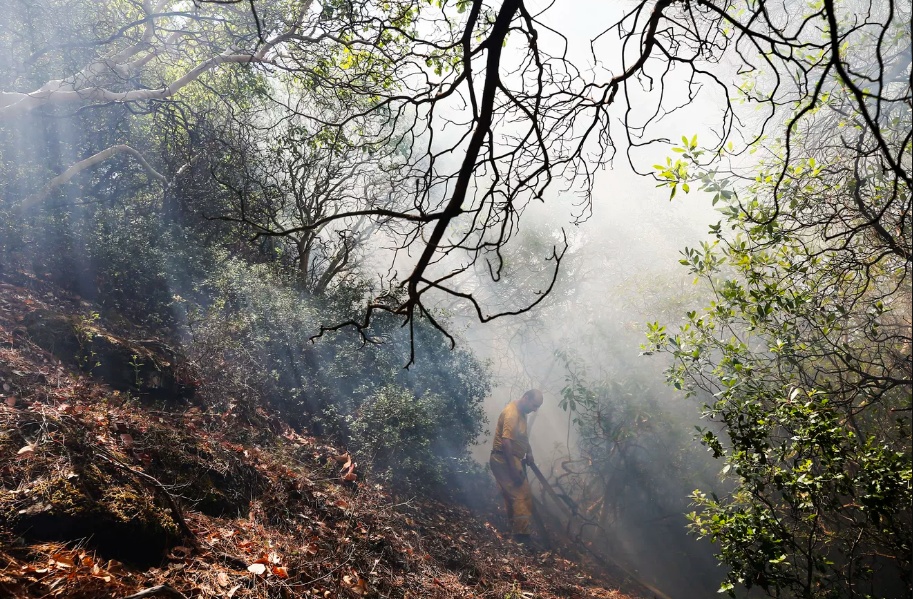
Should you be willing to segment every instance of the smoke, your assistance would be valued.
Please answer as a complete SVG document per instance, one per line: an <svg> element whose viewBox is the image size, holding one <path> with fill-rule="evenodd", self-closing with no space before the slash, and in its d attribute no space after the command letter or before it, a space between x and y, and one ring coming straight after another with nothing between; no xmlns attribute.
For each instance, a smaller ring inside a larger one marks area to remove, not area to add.
<svg viewBox="0 0 913 599"><path fill-rule="evenodd" d="M560 239L561 224L569 230L570 247L552 295L534 312L480 326L468 314L462 323L466 345L491 364L494 388L484 407L490 422L494 422L504 405L530 388L541 388L546 402L530 422L532 450L544 472L563 477L571 492L572 482L563 463L582 456L577 418L583 416L559 406L572 369L585 370L588 382L610 381L627 397L608 397L626 409L652 415L664 428L665 446L656 441L657 428L643 427L645 437L630 444L642 446L627 462L629 480L619 481L611 499L619 504L616 513L606 525L609 535L599 540L603 551L675 597L702 597L716 590L719 577L709 547L686 534L687 494L696 488L708 489L715 484L715 465L691 434L699 420L699 399L686 399L664 383L665 357L640 355L647 322L673 323L703 303L701 293L678 262L680 249L703 239L714 216L707 199L698 196L669 202L667 192L655 189L653 182L618 169L607 174L598 182L591 219L575 226L559 201L526 213L523 231L512 251L506 253L505 268L500 284L480 276L478 293L490 302L510 304L537 292L545 275L540 264L547 250ZM491 440L486 436L475 449L476 460L486 463Z"/></svg>
<svg viewBox="0 0 913 599"><path fill-rule="evenodd" d="M494 281L487 264L480 264L475 278L462 283L489 313L530 305L549 284L554 263L547 260L554 248L569 243L554 290L534 311L481 325L469 305L443 300L440 307L455 315L453 321L464 345L490 364L494 387L483 408L491 424L505 405L531 387L543 390L546 399L540 411L530 419L530 439L537 463L553 480L557 477L568 493L595 500L603 529L586 533L601 551L674 597L704 597L716 592L721 575L708 542L695 540L687 531L688 494L695 489L718 491L717 465L692 434L700 421L701 398L687 398L665 384L666 357L641 355L648 321L674 326L687 312L708 303L705 293L679 263L681 249L708 239L708 227L720 220L707 197L693 189L670 200L669 189L642 175L667 158L670 143L637 147L624 145L622 129L617 127L614 167L596 176L591 205L572 192L551 191L542 202L526 206L518 233L491 263L502 268ZM591 49L589 41L621 16L621 7L575 0L573 7L556 5L548 23L567 37L559 40L543 34L539 47L563 51L581 72L617 73L624 66L623 48L606 35ZM605 414L637 424L628 427L630 454L623 459L612 453L601 464L590 463L591 478L570 473L582 469L570 461L592 454L592 443L580 435L587 413L561 408L572 379L604 390ZM718 123L725 98L707 94L700 103L691 103L686 84L672 76L664 79L668 95L682 106L652 131L673 140L697 135L699 143L711 145L719 140ZM651 116L650 92L629 89L632 120ZM474 458L486 464L492 438L484 436L474 450ZM602 498L592 492L598 478L610 481Z"/></svg>
<svg viewBox="0 0 913 599"><path fill-rule="evenodd" d="M591 207L581 205L579 196L554 191L544 202L526 207L520 231L503 252L503 267L497 283L483 267L476 280L465 283L490 313L533 303L551 279L553 264L545 259L567 239L568 247L553 293L532 312L480 326L466 306L446 304L455 314L466 345L491 365L494 388L484 407L490 423L495 421L504 405L530 388L541 388L546 401L531 423L531 442L538 464L574 491L567 463L584 455L576 419L583 416L560 406L573 369L586 371L586 384L612 382L627 391L625 398L608 396L620 409L648 414L663 427L661 432L648 426L635 430L637 450L625 463L624 480L613 479L618 488L610 493L617 507L603 524L607 534L597 534L599 549L675 597L703 597L716 591L720 575L709 545L687 535L688 494L695 489L713 490L717 467L691 434L699 421L700 399L686 399L665 384L666 358L640 355L648 321L674 325L689 311L707 302L679 262L681 249L707 239L708 226L719 220L707 197L693 191L670 200L668 188L657 188L655 181L633 171L625 146L618 147L614 168L596 177ZM685 106L677 118L665 124L669 137L715 138L707 126L720 113L717 105ZM589 61L579 42L595 35L582 30L577 5L570 20L562 24L571 44L567 54L579 57L581 71ZM643 172L664 161L668 146L631 151L632 165ZM490 448L490 437L485 437L474 450L475 458L485 464ZM616 456L601 467L619 468ZM591 22L608 23L611 16L602 15ZM606 479L620 474L607 472L598 473ZM591 6L599 15L606 10Z"/></svg>

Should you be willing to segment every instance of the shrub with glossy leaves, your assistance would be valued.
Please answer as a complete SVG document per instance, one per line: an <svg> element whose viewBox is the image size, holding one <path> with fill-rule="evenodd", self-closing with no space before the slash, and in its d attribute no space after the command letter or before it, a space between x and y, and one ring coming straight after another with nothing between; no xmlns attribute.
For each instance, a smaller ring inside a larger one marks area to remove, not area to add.
<svg viewBox="0 0 913 599"><path fill-rule="evenodd" d="M445 400L435 393L427 392L417 396L409 390L392 384L378 389L366 399L354 415L350 416L353 449L370 465L373 472L394 483L397 487L410 489L437 487L444 483L454 464L443 451L442 440L447 437L452 421L446 414Z"/></svg>

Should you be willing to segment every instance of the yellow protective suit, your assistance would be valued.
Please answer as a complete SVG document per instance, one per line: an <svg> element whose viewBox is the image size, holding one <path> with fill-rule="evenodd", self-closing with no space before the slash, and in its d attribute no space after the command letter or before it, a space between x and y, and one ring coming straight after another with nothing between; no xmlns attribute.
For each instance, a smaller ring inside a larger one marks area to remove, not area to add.
<svg viewBox="0 0 913 599"><path fill-rule="evenodd" d="M530 486L524 475L523 483L517 484L511 477L507 460L512 460L516 471L522 472L521 460L525 457L529 450L526 415L521 412L513 401L506 406L498 418L490 461L491 470L501 490L513 535L530 535L530 524L532 516L532 498ZM502 440L510 439L514 455L508 455L504 452Z"/></svg>

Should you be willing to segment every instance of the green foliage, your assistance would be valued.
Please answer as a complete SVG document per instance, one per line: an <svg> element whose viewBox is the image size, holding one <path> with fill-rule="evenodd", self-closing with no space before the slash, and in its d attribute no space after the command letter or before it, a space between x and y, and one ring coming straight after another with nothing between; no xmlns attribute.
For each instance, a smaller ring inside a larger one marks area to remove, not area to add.
<svg viewBox="0 0 913 599"><path fill-rule="evenodd" d="M607 528L621 520L663 518L684 508L684 498L697 481L709 480L706 461L691 442L682 422L661 401L665 394L662 388L650 387L645 376L630 369L623 373L591 372L585 361L566 352L558 352L566 368L565 385L561 392L560 406L573 422L579 456L573 468L558 477L567 487L576 489L578 504L595 507L589 516Z"/></svg>
<svg viewBox="0 0 913 599"><path fill-rule="evenodd" d="M76 320L73 325L75 336L80 348L75 357L80 367L85 371L91 373L93 370L101 365L95 352L92 348L92 340L95 334L93 327L99 318L98 312L94 312L89 315L83 315Z"/></svg>
<svg viewBox="0 0 913 599"><path fill-rule="evenodd" d="M315 343L310 339L323 321L351 316L358 294L357 288L316 299L284 284L280 275L270 264L251 265L237 258L225 258L196 292L212 299L204 308L187 305L188 323L193 336L190 348L208 383L201 391L207 401L223 409L245 410L264 402L294 424L332 437L358 451L362 463L370 463L377 474L406 489L439 487L466 465L468 448L481 433L484 417L480 404L490 389L487 368L465 350L450 350L445 339L423 322L417 329L418 363L407 371L402 368L408 353L408 337L395 320L379 318L368 334L380 344L365 345L354 332L329 333Z"/></svg>
<svg viewBox="0 0 913 599"><path fill-rule="evenodd" d="M697 134L689 140L686 136L682 136L682 146L672 146L672 151L682 155L682 159L677 159L673 162L672 157L667 157L665 164L654 165L656 176L661 182L656 187L670 187L670 200L674 199L679 187L686 193L690 193L689 176L688 168L690 163L698 160L706 152L697 145Z"/></svg>
<svg viewBox="0 0 913 599"><path fill-rule="evenodd" d="M452 469L451 460L443 456L437 449L441 439L446 436L450 421L444 410L444 400L431 392L416 396L409 390L390 385L378 389L363 402L354 415L349 417L354 449L358 455L364 457L374 473L388 479L401 489L426 489L438 487L447 480L446 474Z"/></svg>
<svg viewBox="0 0 913 599"><path fill-rule="evenodd" d="M520 583L515 581L512 585L510 589L504 595L503 599L534 599L535 595L531 592L524 592Z"/></svg>
<svg viewBox="0 0 913 599"><path fill-rule="evenodd" d="M690 514L695 532L719 540L722 560L731 567L729 585L739 582L754 583L766 588L788 590L800 597L806 595L811 585L813 596L840 596L836 573L846 556L834 546L841 544L839 529L830 527L835 515L852 519L857 538L869 537L863 527L885 527L871 532L890 536L903 533L903 514L897 508L909 504L911 476L909 455L872 435L863 440L842 421L841 416L821 394L808 394L796 388L789 398L780 398L762 412L759 405L741 405L741 423L735 410L719 410L730 432L731 450L721 450L727 461L726 469L742 480L739 490L724 501L696 491L692 498L701 511ZM771 431L789 431L775 443L770 443ZM893 539L895 546L901 550L909 540ZM875 573L862 568L858 575L862 579ZM778 497L776 505L760 500L765 497ZM705 432L707 443L712 446L717 439Z"/></svg>
<svg viewBox="0 0 913 599"><path fill-rule="evenodd" d="M910 277L909 264L909 224L889 234L867 211L864 202L885 207L880 218L889 223L889 205L910 206L909 189L888 178L876 162L842 148L831 155L825 171L811 153L792 160L785 180L777 185L777 162L760 171L753 184L737 189L733 180L702 168L693 159L677 170L675 182L698 181L717 203L725 219L711 229L715 240L683 252L682 263L714 291L714 301L702 311L689 312L677 333L655 322L648 329L649 349L668 352L676 361L668 373L669 383L690 393L709 393L702 415L711 424L700 430L700 439L714 457L724 461L723 475L735 483L735 489L724 497L695 491L691 530L718 543L720 560L729 570L721 590L734 596L739 585L760 587L773 596L808 597L900 596L910 592L913 486L911 479ZM843 177L854 171L862 193Z"/></svg>

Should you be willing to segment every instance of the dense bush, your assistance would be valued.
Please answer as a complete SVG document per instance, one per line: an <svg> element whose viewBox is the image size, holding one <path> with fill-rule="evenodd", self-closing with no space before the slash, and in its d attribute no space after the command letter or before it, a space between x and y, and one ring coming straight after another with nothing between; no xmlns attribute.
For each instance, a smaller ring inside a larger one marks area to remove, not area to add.
<svg viewBox="0 0 913 599"><path fill-rule="evenodd" d="M357 412L350 418L354 449L366 459L374 472L401 485L411 488L425 488L441 485L445 480L445 473L451 466L439 450L439 443L450 423L450 419L444 414L442 398L432 393L416 396L408 390L393 385L389 385L378 389L366 399Z"/></svg>
<svg viewBox="0 0 913 599"><path fill-rule="evenodd" d="M489 376L486 367L465 350L450 350L445 339L422 323L416 339L420 359L408 370L402 368L408 358L408 336L393 319L378 319L368 335L384 343L365 345L359 335L345 330L311 341L320 324L343 316L352 308L346 295L315 298L284 284L280 275L268 264L251 265L240 259L227 257L196 290L198 295L213 298L205 307L185 301L191 335L190 350L209 384L200 391L207 401L224 409L265 402L293 424L333 437L355 449L391 481L409 487L431 487L444 481L464 466L468 448L481 433L484 417L480 406L489 389Z"/></svg>
<svg viewBox="0 0 913 599"><path fill-rule="evenodd" d="M722 590L734 595L740 585L760 587L770 595L821 598L872 596L911 596L913 446L911 442L911 349L910 192L887 175L880 160L859 155L846 148L822 149L812 136L803 165L792 170L786 183L791 211L774 217L780 197L773 177L762 173L749 185L697 166L698 152L692 143L683 153L680 169L714 195L726 219L714 228L717 239L684 251L683 263L714 292L713 301L703 310L689 312L677 332L653 323L648 337L675 360L667 375L674 386L709 398L701 410L708 423L700 439L724 465L723 471L735 488L722 497L695 491L691 529L719 544L719 560L729 568ZM822 127L844 118L843 113L820 112ZM908 146L909 137L892 132L889 143ZM862 198L879 209L882 222L870 216ZM775 172L782 164L775 155L766 166Z"/></svg>

